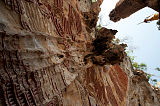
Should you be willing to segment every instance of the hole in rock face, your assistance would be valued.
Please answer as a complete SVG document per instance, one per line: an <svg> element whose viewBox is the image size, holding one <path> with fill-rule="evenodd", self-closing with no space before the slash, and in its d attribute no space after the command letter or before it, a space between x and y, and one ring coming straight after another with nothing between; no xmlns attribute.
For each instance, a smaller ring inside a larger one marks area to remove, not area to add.
<svg viewBox="0 0 160 106"><path fill-rule="evenodd" d="M154 101L154 96L152 96L152 101Z"/></svg>
<svg viewBox="0 0 160 106"><path fill-rule="evenodd" d="M60 57L58 58L63 58L65 56L60 54L56 56Z"/></svg>

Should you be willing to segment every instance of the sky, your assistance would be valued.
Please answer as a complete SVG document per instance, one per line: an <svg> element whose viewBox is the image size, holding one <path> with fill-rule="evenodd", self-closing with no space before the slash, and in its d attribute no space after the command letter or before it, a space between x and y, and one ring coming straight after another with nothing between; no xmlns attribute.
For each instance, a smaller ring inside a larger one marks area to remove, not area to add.
<svg viewBox="0 0 160 106"><path fill-rule="evenodd" d="M153 79L157 79L159 82L160 80L160 72L155 71L155 68L160 67L160 29L159 31L156 25L156 21L149 23L145 23L138 25L138 23L142 22L145 18L157 12L147 7L135 13L129 17L124 19L122 19L118 22L115 23L109 20L109 16L108 16L110 12L115 6L116 4L119 0L104 0L104 1L101 6L101 11L99 15L99 22L101 25L106 27L110 29L114 29L118 30L118 34L117 32L116 37L125 41L128 45L128 49L132 49L134 52L130 55L135 56L136 56L135 61L139 63L145 63L147 66L147 73L153 74L159 77L152 77Z"/></svg>

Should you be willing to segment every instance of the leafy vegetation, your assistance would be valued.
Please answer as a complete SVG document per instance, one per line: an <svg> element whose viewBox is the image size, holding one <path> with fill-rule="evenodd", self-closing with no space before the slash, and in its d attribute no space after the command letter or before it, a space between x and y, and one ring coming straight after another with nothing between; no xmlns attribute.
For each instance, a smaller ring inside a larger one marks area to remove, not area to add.
<svg viewBox="0 0 160 106"><path fill-rule="evenodd" d="M154 70L160 71L160 68L158 67Z"/></svg>
<svg viewBox="0 0 160 106"><path fill-rule="evenodd" d="M132 64L134 70L143 70L145 72L146 76L149 81L150 84L155 87L160 87L160 82L157 81L157 79L154 79L153 76L155 76L155 75L147 73L147 65L144 63L140 63L139 65L139 63L135 61L135 56L132 56L129 54L133 53L133 50L129 51L127 53L131 60ZM157 71L160 71L160 68L158 67L154 69Z"/></svg>
<svg viewBox="0 0 160 106"><path fill-rule="evenodd" d="M96 2L98 0L92 0L92 2Z"/></svg>
<svg viewBox="0 0 160 106"><path fill-rule="evenodd" d="M137 62L133 62L132 64L135 70L147 70L147 65L144 63L142 63L138 64Z"/></svg>
<svg viewBox="0 0 160 106"><path fill-rule="evenodd" d="M99 30L102 28L101 24L100 24L96 26L96 29Z"/></svg>

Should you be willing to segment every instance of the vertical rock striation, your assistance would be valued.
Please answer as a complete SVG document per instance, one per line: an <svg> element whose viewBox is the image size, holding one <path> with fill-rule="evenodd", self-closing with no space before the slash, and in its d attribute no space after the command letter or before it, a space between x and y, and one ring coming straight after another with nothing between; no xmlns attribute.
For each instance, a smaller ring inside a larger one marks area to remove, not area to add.
<svg viewBox="0 0 160 106"><path fill-rule="evenodd" d="M132 72L132 67L128 57L125 55L124 50L125 45L119 45L111 44L111 41L114 37L115 31L106 29L99 30L98 35L95 34L95 28L98 14L100 10L99 7L103 0L99 0L93 4L90 0L0 0L0 74L0 105L5 106L63 106L120 106L131 105L128 103L133 103L131 92L133 92L132 87L132 76L135 76ZM109 59L105 64L101 65L97 64L90 60L85 63L85 56L91 53L96 60L100 56L105 56ZM146 103L151 104L157 102L157 98L150 86L145 84L147 90L149 89L152 93L155 101ZM97 55L97 50L99 50L99 46L105 48ZM109 43L107 38L111 38ZM112 59L116 59L113 63ZM141 88L141 84L137 89ZM106 39L102 40L103 36ZM104 42L97 42L101 40Z"/></svg>

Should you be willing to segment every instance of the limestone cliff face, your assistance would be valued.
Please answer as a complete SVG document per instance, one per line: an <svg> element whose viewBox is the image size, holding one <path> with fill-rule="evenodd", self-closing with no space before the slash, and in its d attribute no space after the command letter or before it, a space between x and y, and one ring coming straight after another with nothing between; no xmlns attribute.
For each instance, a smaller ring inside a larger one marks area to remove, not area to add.
<svg viewBox="0 0 160 106"><path fill-rule="evenodd" d="M146 106L160 105L157 98L157 95L146 80L141 80L140 76L133 73L131 62L124 52L125 44L119 45L111 43L112 40L116 31L113 30L103 29L98 32L95 29L98 14L100 10L99 7L102 2L102 0L93 3L89 0L0 0L0 105L4 106L8 105L9 106L123 106L127 105L135 106L139 105ZM103 50L100 52L96 52L99 50Z"/></svg>

